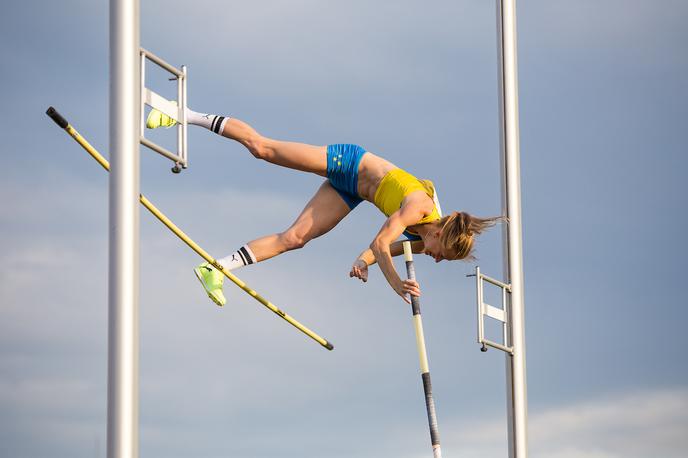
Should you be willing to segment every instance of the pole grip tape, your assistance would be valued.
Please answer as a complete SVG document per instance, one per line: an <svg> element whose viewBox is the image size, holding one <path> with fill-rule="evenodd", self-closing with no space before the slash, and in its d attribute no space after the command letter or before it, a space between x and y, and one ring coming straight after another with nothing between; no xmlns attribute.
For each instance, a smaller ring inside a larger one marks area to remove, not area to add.
<svg viewBox="0 0 688 458"><path fill-rule="evenodd" d="M434 447L440 445L439 434L434 402L432 395L432 386L429 372L421 374L422 378L425 396L426 406L431 438L431 442Z"/></svg>
<svg viewBox="0 0 688 458"><path fill-rule="evenodd" d="M420 304L419 297L410 295L412 310L414 316L420 314ZM406 265L407 275L408 279L412 280L416 280L415 269L413 261L406 261Z"/></svg>
<svg viewBox="0 0 688 458"><path fill-rule="evenodd" d="M413 262L411 243L408 241L404 241L402 246L404 251L406 269L407 271L407 278L411 280L416 280L415 269ZM420 315L420 305L419 298L415 296L410 296L411 301L412 305L412 309L413 315Z"/></svg>

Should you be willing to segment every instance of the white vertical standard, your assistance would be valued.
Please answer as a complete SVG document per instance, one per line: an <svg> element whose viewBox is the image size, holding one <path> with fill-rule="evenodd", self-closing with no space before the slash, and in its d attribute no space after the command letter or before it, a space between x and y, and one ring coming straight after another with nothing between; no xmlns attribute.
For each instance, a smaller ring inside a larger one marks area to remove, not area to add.
<svg viewBox="0 0 688 458"><path fill-rule="evenodd" d="M139 0L110 0L110 87L109 91L110 115L109 141L111 157L111 169L109 185L109 279L107 452L107 458L138 458L138 384L139 348L138 341L139 257L139 133L140 117L139 47Z"/></svg>
<svg viewBox="0 0 688 458"><path fill-rule="evenodd" d="M508 218L508 223L504 225L504 277L511 286L510 323L511 336L509 340L513 347L513 355L506 354L507 396L509 419L509 456L515 458L527 458L527 400L523 278L522 267L522 233L520 183L517 52L515 0L497 0L497 17L498 41L500 125L502 188L502 211Z"/></svg>

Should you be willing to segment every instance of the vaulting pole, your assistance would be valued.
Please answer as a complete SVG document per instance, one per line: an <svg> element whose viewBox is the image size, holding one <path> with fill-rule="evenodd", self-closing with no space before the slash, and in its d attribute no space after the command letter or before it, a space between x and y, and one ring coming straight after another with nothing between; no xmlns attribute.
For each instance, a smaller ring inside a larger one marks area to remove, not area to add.
<svg viewBox="0 0 688 458"><path fill-rule="evenodd" d="M139 135L140 115L139 64L139 0L110 0L110 87L109 91L110 117L109 139L112 163L109 186L109 273L108 360L107 450L107 458L138 458L139 448L139 330L138 313L139 291Z"/></svg>
<svg viewBox="0 0 688 458"><path fill-rule="evenodd" d="M441 451L438 427L434 402L432 394L432 388L422 323L419 298L411 295L412 309L417 347L420 363L421 374L424 390L429 427L434 458L441 458ZM415 271L413 260L411 245L409 241L404 241L403 246L408 279L415 281Z"/></svg>
<svg viewBox="0 0 688 458"><path fill-rule="evenodd" d="M519 127L517 50L515 0L496 0L497 14L499 78L500 126L502 177L502 210L509 220L504 226L504 273L506 280L511 286L511 298L510 311L511 331L510 340L513 346L513 355L506 354L509 452L510 458L527 458L527 397L526 374L524 288L522 252L522 238Z"/></svg>

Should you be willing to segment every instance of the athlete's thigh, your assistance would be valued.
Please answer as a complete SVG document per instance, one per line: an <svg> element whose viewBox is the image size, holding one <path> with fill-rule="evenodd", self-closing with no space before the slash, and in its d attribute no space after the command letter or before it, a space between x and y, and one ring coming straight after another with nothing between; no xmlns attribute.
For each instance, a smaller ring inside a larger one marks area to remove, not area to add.
<svg viewBox="0 0 688 458"><path fill-rule="evenodd" d="M266 138L265 141L269 153L265 159L275 164L297 170L309 172L317 174L321 176L326 176L327 170L327 146L318 146L301 143L283 141Z"/></svg>
<svg viewBox="0 0 688 458"><path fill-rule="evenodd" d="M294 231L306 241L310 240L326 233L336 226L351 210L349 206L332 186L329 181L325 181L307 204L299 216L289 229Z"/></svg>

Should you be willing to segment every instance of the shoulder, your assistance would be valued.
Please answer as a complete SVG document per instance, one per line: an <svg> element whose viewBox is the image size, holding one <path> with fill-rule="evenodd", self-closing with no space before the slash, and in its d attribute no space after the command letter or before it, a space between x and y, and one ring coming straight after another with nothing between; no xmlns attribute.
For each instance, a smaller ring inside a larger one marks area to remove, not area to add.
<svg viewBox="0 0 688 458"><path fill-rule="evenodd" d="M417 190L408 194L404 199L402 203L402 208L406 207L416 209L423 213L423 215L429 214L433 211L435 207L434 200L423 190Z"/></svg>

